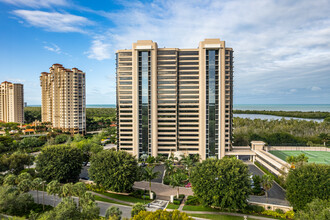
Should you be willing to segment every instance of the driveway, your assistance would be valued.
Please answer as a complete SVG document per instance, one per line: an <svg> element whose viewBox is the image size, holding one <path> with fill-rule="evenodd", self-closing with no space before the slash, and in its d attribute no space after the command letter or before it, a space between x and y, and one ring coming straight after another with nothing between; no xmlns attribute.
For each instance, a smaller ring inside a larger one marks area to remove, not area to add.
<svg viewBox="0 0 330 220"><path fill-rule="evenodd" d="M288 203L285 198L286 194L284 190L274 181L272 188L268 191L268 194L269 202L273 201L275 204L279 204L280 203L284 205L284 204L288 204ZM258 167L251 163L248 163L249 170L251 174L256 175L263 176L264 174ZM259 197L259 200L257 201L264 202L266 201L266 197L264 196L250 196L250 200L251 199L254 201L258 199Z"/></svg>

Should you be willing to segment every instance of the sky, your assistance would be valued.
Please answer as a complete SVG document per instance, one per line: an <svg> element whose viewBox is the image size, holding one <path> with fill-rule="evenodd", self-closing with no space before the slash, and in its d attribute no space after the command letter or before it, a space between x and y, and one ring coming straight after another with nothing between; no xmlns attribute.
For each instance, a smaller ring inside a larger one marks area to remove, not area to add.
<svg viewBox="0 0 330 220"><path fill-rule="evenodd" d="M133 42L140 40L152 40L157 42L159 47L176 48L197 48L200 41L206 38L219 38L226 41L226 46L234 48L234 104L330 104L330 1L326 0L188 0L156 0L138 1L120 0L116 1L96 0L0 0L0 81L8 81L24 84L25 100L29 105L41 105L41 91L39 79L40 73L48 70L56 62L69 69L75 67L86 72L87 104L115 104L115 51L119 49L130 49Z"/></svg>

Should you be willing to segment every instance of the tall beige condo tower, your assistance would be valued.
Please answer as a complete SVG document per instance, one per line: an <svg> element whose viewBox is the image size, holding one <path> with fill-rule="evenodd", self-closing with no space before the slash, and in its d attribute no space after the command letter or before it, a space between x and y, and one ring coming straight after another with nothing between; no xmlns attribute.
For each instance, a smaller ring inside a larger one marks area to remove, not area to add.
<svg viewBox="0 0 330 220"><path fill-rule="evenodd" d="M25 123L24 122L24 97L23 84L15 84L5 81L1 83L0 88L0 121L9 122Z"/></svg>
<svg viewBox="0 0 330 220"><path fill-rule="evenodd" d="M61 64L54 64L50 69L49 73L45 72L42 72L40 78L40 83L42 91L42 122L51 122L53 128L61 129L66 132L86 134L86 109L85 86L85 73L77 69L78 68L68 69L64 68Z"/></svg>
<svg viewBox="0 0 330 220"><path fill-rule="evenodd" d="M233 49L225 47L225 42L218 39L206 39L199 43L198 49L158 48L156 43L150 40L136 41L130 50L117 50L117 89L118 149L127 151L139 157L143 154L148 154L154 156L179 151L188 154L199 154L203 160L212 156L222 158L231 149L233 92Z"/></svg>

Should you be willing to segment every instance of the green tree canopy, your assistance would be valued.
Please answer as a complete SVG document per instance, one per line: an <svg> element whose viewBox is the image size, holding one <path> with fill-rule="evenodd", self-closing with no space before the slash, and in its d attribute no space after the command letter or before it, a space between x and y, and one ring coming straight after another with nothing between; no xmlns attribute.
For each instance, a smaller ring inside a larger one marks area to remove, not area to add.
<svg viewBox="0 0 330 220"><path fill-rule="evenodd" d="M83 154L81 150L77 148L64 145L55 145L53 146L49 146L44 148L37 158L36 165L36 171L39 173L40 177L47 181L56 180L63 182L68 182L77 180L81 171L83 159Z"/></svg>
<svg viewBox="0 0 330 220"><path fill-rule="evenodd" d="M287 199L294 208L300 210L304 208L306 204L317 198L324 200L330 200L330 186L329 182L330 178L330 165L317 164L311 163L313 164L306 164L290 170L286 180L286 195Z"/></svg>
<svg viewBox="0 0 330 220"><path fill-rule="evenodd" d="M137 173L138 167L136 158L132 156L132 155L125 151L104 150L92 156L91 161L91 166L89 170L90 177L96 183L102 186L107 189L118 192L126 192L131 191L132 187L134 183L137 178Z"/></svg>
<svg viewBox="0 0 330 220"><path fill-rule="evenodd" d="M139 213L141 211L146 211L146 209L143 203L138 203L134 204L132 208L131 215L133 217Z"/></svg>
<svg viewBox="0 0 330 220"><path fill-rule="evenodd" d="M45 213L39 218L42 220L47 220L51 219L56 220L62 220L67 219L74 220L78 220L82 219L81 213L80 213L74 200L71 198L65 197L67 198L63 198L61 202L52 210Z"/></svg>
<svg viewBox="0 0 330 220"><path fill-rule="evenodd" d="M106 211L105 216L106 219L109 219L111 216L113 219L120 220L121 218L122 212L119 208L115 206L113 206L109 207Z"/></svg>
<svg viewBox="0 0 330 220"><path fill-rule="evenodd" d="M34 203L34 201L32 197L32 195L25 193L20 193L18 189L16 187L12 186L0 186L0 212L12 215L20 215L27 214L27 212Z"/></svg>
<svg viewBox="0 0 330 220"><path fill-rule="evenodd" d="M247 205L247 199L251 191L248 167L241 161L235 158L224 157L222 160L214 159L208 159L199 164L196 165L192 171L191 178L192 188L195 195L200 198L201 202L205 205L211 205L223 208L232 209L244 209Z"/></svg>
<svg viewBox="0 0 330 220"><path fill-rule="evenodd" d="M29 166L33 164L34 156L30 155L26 153L20 152L14 152L14 153L10 155L4 155L0 158L3 168L3 169L8 170L17 175L18 174L23 170L25 165L29 165Z"/></svg>
<svg viewBox="0 0 330 220"><path fill-rule="evenodd" d="M317 199L314 199L313 201L307 204L304 210L301 210L296 213L295 218L295 219L300 220L325 220L330 219L330 201Z"/></svg>

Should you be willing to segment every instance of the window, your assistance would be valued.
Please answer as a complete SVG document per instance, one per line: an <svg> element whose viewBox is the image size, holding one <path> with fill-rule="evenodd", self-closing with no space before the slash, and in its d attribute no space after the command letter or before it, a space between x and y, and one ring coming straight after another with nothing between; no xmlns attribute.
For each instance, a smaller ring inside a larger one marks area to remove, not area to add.
<svg viewBox="0 0 330 220"><path fill-rule="evenodd" d="M179 56L193 55L197 55L200 53L197 51L179 51Z"/></svg>
<svg viewBox="0 0 330 220"><path fill-rule="evenodd" d="M158 50L158 55L175 55L176 53L176 51L174 50Z"/></svg>

